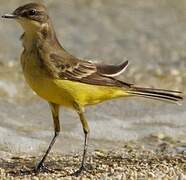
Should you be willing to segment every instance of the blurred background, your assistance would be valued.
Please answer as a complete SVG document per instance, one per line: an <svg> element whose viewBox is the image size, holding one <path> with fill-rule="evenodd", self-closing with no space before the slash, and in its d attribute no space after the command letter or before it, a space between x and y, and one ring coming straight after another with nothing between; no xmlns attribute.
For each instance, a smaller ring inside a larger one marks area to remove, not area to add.
<svg viewBox="0 0 186 180"><path fill-rule="evenodd" d="M114 0L47 0L33 2L43 2L48 8L59 39L65 49L77 57L105 63L116 64L129 59L129 67L119 78L119 79L142 86L168 89L186 91L186 0L181 0L177 1L173 0ZM0 24L0 37L1 41L0 46L0 154L30 153L29 154L40 153L46 149L53 135L53 126L50 112L47 103L34 94L30 88L25 83L21 70L19 59L22 48L19 38L22 33L22 29L16 22L9 20L1 19ZM161 143L173 147L174 151L186 150L186 103L184 100L181 106L138 98L127 98L106 102L97 106L87 108L86 114L89 121L91 131L89 149L110 149L122 146L130 142L141 143L144 147L153 149ZM76 152L81 150L83 145L83 132L77 115L72 111L62 107L60 116L61 120L62 132L54 147L53 151L63 153ZM31 1L11 0L8 1L0 0L0 10L1 14L12 12L17 7Z"/></svg>

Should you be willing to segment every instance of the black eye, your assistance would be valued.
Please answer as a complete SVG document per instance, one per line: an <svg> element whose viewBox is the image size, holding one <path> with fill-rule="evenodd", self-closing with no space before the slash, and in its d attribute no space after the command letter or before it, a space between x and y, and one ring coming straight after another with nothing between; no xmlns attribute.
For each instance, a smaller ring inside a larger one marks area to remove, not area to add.
<svg viewBox="0 0 186 180"><path fill-rule="evenodd" d="M32 16L36 14L36 10L34 9L28 11L28 15L31 15Z"/></svg>

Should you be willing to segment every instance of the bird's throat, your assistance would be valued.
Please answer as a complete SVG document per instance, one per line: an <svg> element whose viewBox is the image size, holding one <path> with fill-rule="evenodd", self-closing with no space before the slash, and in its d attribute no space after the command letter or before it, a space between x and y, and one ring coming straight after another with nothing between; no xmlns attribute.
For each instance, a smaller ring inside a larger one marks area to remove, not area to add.
<svg viewBox="0 0 186 180"><path fill-rule="evenodd" d="M28 31L27 32L23 32L25 33L21 36L22 44L24 48L24 50L26 50L28 52L32 51L35 47L36 49L36 44L38 36L36 32Z"/></svg>

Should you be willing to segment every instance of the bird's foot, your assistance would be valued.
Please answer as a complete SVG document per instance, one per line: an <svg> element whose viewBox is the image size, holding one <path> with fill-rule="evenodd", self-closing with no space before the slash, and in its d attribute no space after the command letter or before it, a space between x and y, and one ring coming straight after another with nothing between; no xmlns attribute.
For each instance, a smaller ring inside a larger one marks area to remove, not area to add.
<svg viewBox="0 0 186 180"><path fill-rule="evenodd" d="M81 166L78 170L71 174L72 176L76 176L76 177L80 176L83 171L87 171L87 167L86 169L84 165L81 165Z"/></svg>
<svg viewBox="0 0 186 180"><path fill-rule="evenodd" d="M34 172L37 174L41 172L51 172L49 173L54 172L52 170L47 168L44 164L44 163L41 162L35 167Z"/></svg>

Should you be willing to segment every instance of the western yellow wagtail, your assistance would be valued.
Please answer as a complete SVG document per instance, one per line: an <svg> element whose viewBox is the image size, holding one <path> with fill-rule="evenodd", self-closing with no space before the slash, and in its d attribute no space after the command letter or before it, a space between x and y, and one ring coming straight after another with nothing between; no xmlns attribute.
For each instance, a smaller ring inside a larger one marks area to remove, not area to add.
<svg viewBox="0 0 186 180"><path fill-rule="evenodd" d="M75 172L75 175L79 175L84 169L84 165L87 149L87 138L89 131L89 127L86 119L84 115L84 107L90 105L97 104L109 99L132 96L137 96L168 101L173 103L182 100L181 92L177 91L158 89L137 87L131 84L120 81L115 78L124 71L128 63L127 61L119 65L110 65L100 64L82 60L75 57L70 54L62 47L58 41L46 8L44 5L36 3L29 3L16 9L12 14L6 14L1 17L15 19L20 24L24 30L21 40L22 40L24 49L21 56L21 63L24 75L27 82L30 86L37 94L48 102L50 106L53 118L55 134L46 152L41 160L36 167L36 172L39 172L44 166L44 162L54 143L60 131L59 114L59 107L62 105L73 109L78 113L83 129L85 137L84 142L84 148L82 162L79 170Z"/></svg>

